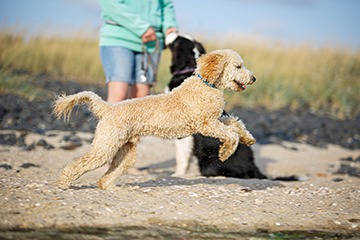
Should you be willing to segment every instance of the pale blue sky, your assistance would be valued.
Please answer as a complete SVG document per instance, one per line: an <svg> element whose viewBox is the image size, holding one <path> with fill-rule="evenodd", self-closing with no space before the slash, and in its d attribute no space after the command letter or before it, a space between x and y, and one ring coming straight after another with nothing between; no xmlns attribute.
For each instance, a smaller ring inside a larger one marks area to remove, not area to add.
<svg viewBox="0 0 360 240"><path fill-rule="evenodd" d="M239 37L255 36L260 38L271 39L288 43L296 43L311 42L318 46L326 44L343 44L354 47L360 48L360 0L174 0L175 8L180 30L182 32L193 35L201 41L212 39L219 41L223 39L229 40L229 35L235 35ZM91 33L96 37L101 24L99 4L97 0L0 0L0 28L11 26L13 31L26 31L30 36L42 33L65 35L80 31L86 33Z"/></svg>

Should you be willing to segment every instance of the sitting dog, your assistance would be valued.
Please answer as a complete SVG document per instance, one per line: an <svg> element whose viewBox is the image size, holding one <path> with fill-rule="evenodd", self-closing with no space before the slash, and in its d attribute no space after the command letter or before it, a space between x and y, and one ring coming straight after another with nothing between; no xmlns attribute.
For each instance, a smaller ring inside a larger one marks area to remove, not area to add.
<svg viewBox="0 0 360 240"><path fill-rule="evenodd" d="M266 178L255 165L254 160L253 152L251 148L243 144L239 143L238 147L235 152L229 159L224 162L220 161L218 155L220 140L199 134L175 140L176 152L176 170L174 174L176 176L184 175L188 169L192 154L197 158L200 172L204 176L221 176L241 178L257 178L262 179ZM170 69L172 77L167 87L167 92L181 85L185 79L191 76L195 70L196 64L196 60L200 55L205 54L205 49L202 44L198 42L190 36L186 35L178 35L173 38L171 42L168 42L168 46L171 51L172 57L172 63ZM222 116L228 116L224 111Z"/></svg>
<svg viewBox="0 0 360 240"><path fill-rule="evenodd" d="M231 49L213 51L203 55L197 61L196 75L187 78L182 85L168 93L127 100L114 104L107 103L94 93L87 91L68 96L61 96L54 103L54 113L58 118L62 116L67 120L75 104L87 103L94 114L99 120L94 136L90 152L70 163L62 170L58 186L63 189L69 188L73 182L85 173L110 163L110 167L103 177L98 181L98 187L102 189L114 189L116 178L134 164L136 160L136 146L141 136L150 135L165 138L177 138L189 136L198 133L207 136L217 138L222 142L219 151L219 160L224 161L233 154L237 147L239 142L249 145L255 143L255 139L247 130L242 122L233 117L220 118L224 108L224 90L229 90L240 92L246 89L246 85L252 84L256 79L251 71L245 68L244 63L240 55Z"/></svg>
<svg viewBox="0 0 360 240"><path fill-rule="evenodd" d="M266 179L267 177L261 173L257 166L255 165L253 152L251 148L243 144L239 143L239 144L234 154L230 156L227 160L223 162L219 160L218 155L218 150L220 142L218 139L207 137L203 135L199 134L194 134L194 142L193 153L199 161L199 169L202 175L208 177L221 176L247 179L248 178Z"/></svg>

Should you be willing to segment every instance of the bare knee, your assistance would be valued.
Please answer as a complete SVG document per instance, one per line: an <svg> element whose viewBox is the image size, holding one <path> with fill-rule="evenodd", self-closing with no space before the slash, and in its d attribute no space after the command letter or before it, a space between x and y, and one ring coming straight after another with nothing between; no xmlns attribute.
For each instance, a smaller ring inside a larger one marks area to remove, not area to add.
<svg viewBox="0 0 360 240"><path fill-rule="evenodd" d="M149 95L150 91L150 86L146 84L137 84L133 86L132 86L130 91L131 95L130 97L133 98L145 97L145 96Z"/></svg>
<svg viewBox="0 0 360 240"><path fill-rule="evenodd" d="M129 87L128 83L120 82L109 82L107 85L107 91L108 95L107 98L107 102L112 103L114 103L125 100L127 97L127 95Z"/></svg>

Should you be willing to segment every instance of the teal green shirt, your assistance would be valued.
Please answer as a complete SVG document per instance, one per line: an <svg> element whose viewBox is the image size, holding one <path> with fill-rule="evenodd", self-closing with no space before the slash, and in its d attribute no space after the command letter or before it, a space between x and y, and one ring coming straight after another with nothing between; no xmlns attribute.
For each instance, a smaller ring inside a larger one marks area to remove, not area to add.
<svg viewBox="0 0 360 240"><path fill-rule="evenodd" d="M103 23L100 34L100 46L119 46L128 48L134 51L140 52L142 48L142 42L141 37L151 25L157 33L157 37L160 42L161 47L163 44L163 39L168 28L173 27L177 28L175 13L172 0L99 0L102 11L102 17ZM155 42L150 42L145 45L150 52L155 49ZM106 21L110 21L117 24L107 24Z"/></svg>

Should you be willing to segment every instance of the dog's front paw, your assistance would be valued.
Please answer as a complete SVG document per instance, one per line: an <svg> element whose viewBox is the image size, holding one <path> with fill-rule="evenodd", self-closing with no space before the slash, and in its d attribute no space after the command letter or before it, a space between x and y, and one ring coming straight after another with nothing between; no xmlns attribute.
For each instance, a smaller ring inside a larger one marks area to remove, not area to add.
<svg viewBox="0 0 360 240"><path fill-rule="evenodd" d="M226 153L228 152L223 151L219 151L219 156L218 156L220 161L224 162L225 161L230 157L230 154Z"/></svg>
<svg viewBox="0 0 360 240"><path fill-rule="evenodd" d="M226 141L220 146L219 151L219 160L223 162L225 161L236 151L239 141L235 141L237 140L233 141Z"/></svg>
<svg viewBox="0 0 360 240"><path fill-rule="evenodd" d="M71 183L68 182L63 180L60 180L58 183L58 188L62 189L63 190L69 189L71 187Z"/></svg>
<svg viewBox="0 0 360 240"><path fill-rule="evenodd" d="M256 139L252 136L248 137L246 137L240 138L240 142L246 145L246 146L250 146L256 143Z"/></svg>
<svg viewBox="0 0 360 240"><path fill-rule="evenodd" d="M101 179L97 182L97 186L102 190L106 190L113 191L117 189L117 188L114 182L108 181L104 180L106 179Z"/></svg>

